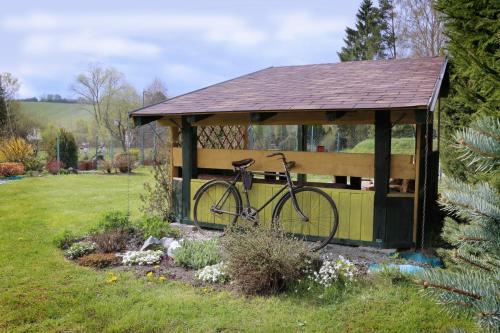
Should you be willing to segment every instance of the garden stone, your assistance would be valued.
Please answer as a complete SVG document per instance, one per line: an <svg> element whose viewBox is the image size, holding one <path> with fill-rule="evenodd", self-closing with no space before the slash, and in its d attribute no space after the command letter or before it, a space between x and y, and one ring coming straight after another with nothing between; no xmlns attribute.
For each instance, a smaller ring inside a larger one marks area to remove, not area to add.
<svg viewBox="0 0 500 333"><path fill-rule="evenodd" d="M151 236L147 238L140 250L141 251L147 250L147 249L153 245L158 245L163 244L158 239L152 236Z"/></svg>
<svg viewBox="0 0 500 333"><path fill-rule="evenodd" d="M160 242L164 248L165 249L167 250L174 241L175 240L174 238L164 237L160 239Z"/></svg>
<svg viewBox="0 0 500 333"><path fill-rule="evenodd" d="M173 251L178 248L181 247L181 243L178 241L174 240L170 245L167 250L167 255L170 257L174 256L173 255Z"/></svg>

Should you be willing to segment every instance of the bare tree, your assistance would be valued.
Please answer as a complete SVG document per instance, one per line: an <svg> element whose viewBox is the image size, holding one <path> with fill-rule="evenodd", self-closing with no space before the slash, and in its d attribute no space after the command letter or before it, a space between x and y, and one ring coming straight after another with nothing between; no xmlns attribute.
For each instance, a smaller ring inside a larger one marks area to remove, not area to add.
<svg viewBox="0 0 500 333"><path fill-rule="evenodd" d="M144 90L143 95L144 101L143 105L149 105L159 103L167 99L167 89L165 84L162 80L158 78L154 78L150 85Z"/></svg>
<svg viewBox="0 0 500 333"><path fill-rule="evenodd" d="M15 98L20 87L19 80L10 73L4 72L6 73L0 73L0 126L1 134L9 133L7 134L13 137L15 128L14 121L14 114L19 105L16 103Z"/></svg>
<svg viewBox="0 0 500 333"><path fill-rule="evenodd" d="M72 86L72 90L87 103L93 106L89 111L93 116L95 122L98 128L103 127L104 116L109 112L114 96L120 92L124 84L124 75L112 67L104 68L97 64L94 63L89 65L88 71L77 76L76 81Z"/></svg>
<svg viewBox="0 0 500 333"><path fill-rule="evenodd" d="M395 3L397 7L396 25L397 29L396 33L399 46L408 56L436 56L440 54L446 42L446 38L443 32L444 28L441 13L434 9L435 0L396 0Z"/></svg>
<svg viewBox="0 0 500 333"><path fill-rule="evenodd" d="M107 112L103 113L103 124L112 138L120 142L120 143L124 152L127 148L131 143L133 130L132 132L129 125L129 119L128 112L140 106L140 98L136 90L131 85L124 83L119 91L117 91L111 99L105 103L109 106Z"/></svg>

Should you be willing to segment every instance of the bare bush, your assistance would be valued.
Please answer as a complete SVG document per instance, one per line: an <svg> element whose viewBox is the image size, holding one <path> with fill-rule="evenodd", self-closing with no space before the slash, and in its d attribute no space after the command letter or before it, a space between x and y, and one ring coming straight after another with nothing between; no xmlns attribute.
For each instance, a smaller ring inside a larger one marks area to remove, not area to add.
<svg viewBox="0 0 500 333"><path fill-rule="evenodd" d="M309 246L306 242L290 237L281 230L272 230L250 227L252 228L229 228L226 233L221 239L224 250L224 261L227 265L228 272L237 287L242 291L248 294L272 294L282 291L292 282L303 276L305 270L318 258L310 250Z"/></svg>

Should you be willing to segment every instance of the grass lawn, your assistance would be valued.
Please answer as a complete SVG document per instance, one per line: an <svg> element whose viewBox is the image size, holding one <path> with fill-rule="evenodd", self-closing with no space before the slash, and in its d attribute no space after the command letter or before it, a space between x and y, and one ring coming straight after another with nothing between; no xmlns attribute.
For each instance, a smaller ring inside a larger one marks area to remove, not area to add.
<svg viewBox="0 0 500 333"><path fill-rule="evenodd" d="M119 273L117 283L106 284L107 272L80 267L64 259L61 252L50 243L54 235L67 228L81 233L93 226L104 211L112 209L127 210L127 188L130 187L131 209L134 217L138 217L139 197L144 180L148 179L147 172L129 177L117 175L76 175L29 178L0 185L0 331L13 332L157 332L196 331L201 332L236 331L265 332L301 331L322 332L446 332L452 327L460 326L472 329L472 322L461 316L452 318L431 300L421 297L416 287L404 283L392 284L385 282L366 284L336 302L326 303L311 297L300 298L292 293L275 297L245 298L228 293L196 288L176 282L151 282L144 278L137 278L130 273Z"/></svg>

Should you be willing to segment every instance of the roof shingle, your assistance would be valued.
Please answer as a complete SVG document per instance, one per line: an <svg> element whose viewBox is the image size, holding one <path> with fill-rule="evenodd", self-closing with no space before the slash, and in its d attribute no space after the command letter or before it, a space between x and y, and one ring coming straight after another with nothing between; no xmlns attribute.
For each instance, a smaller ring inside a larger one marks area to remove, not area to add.
<svg viewBox="0 0 500 333"><path fill-rule="evenodd" d="M439 86L446 60L440 57L427 57L408 59L364 61L295 66L272 67L175 97L159 104L146 107L133 112L131 116L196 114L226 112L278 111L381 109L394 108L427 108L433 95Z"/></svg>

